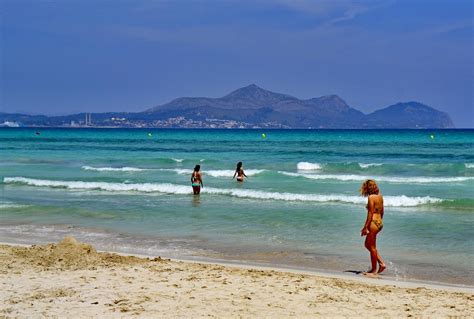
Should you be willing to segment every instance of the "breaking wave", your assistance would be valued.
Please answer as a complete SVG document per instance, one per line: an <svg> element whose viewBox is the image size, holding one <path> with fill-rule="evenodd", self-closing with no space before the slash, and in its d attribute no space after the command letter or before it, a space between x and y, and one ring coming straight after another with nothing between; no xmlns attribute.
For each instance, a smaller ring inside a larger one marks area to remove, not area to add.
<svg viewBox="0 0 474 319"><path fill-rule="evenodd" d="M231 177L233 176L235 171L233 170L208 170L210 171L205 171L204 174L207 175L215 177ZM247 176L254 176L258 174L262 173L266 170L260 169L249 169L244 171Z"/></svg>
<svg viewBox="0 0 474 319"><path fill-rule="evenodd" d="M297 164L297 169L300 170L319 170L322 168L321 164L317 163L304 162L300 162L298 163Z"/></svg>
<svg viewBox="0 0 474 319"><path fill-rule="evenodd" d="M367 168L372 167L382 166L384 164L380 163L358 163L358 164L360 168L365 168L363 169Z"/></svg>
<svg viewBox="0 0 474 319"><path fill-rule="evenodd" d="M312 174L296 173L281 171L279 173L284 175L296 177L303 177L308 179L321 180L328 180L351 181L359 181L361 182L367 179L373 179L377 181L389 182L394 183L416 183L420 184L435 183L443 183L462 182L470 180L474 180L474 177L424 177L420 176L408 177L373 176L367 176L351 174L340 175L332 174Z"/></svg>
<svg viewBox="0 0 474 319"><path fill-rule="evenodd" d="M127 192L135 192L175 194L191 194L191 189L189 186L166 183L134 183L129 184L123 183L93 182L52 180L47 180L18 177L4 177L4 184L18 184L42 187L47 187L83 190L95 190ZM296 201L305 202L335 202L355 204L362 204L366 203L366 199L359 196L355 196L340 194L303 194L272 192L246 189L225 189L206 187L201 191L204 193L244 198L268 200ZM444 202L444 200L428 196L420 197L410 197L402 195L400 196L385 196L384 201L386 206L399 207L410 207Z"/></svg>
<svg viewBox="0 0 474 319"><path fill-rule="evenodd" d="M174 172L178 174L183 175L192 174L193 170L191 169L172 168L150 169L131 167L99 167L83 166L82 169L91 171L108 172L138 172L154 170L155 171L161 171ZM232 177L235 171L232 170L207 170L203 172L203 175L215 177ZM246 176L254 176L261 173L266 170L260 169L250 169L245 171Z"/></svg>
<svg viewBox="0 0 474 319"><path fill-rule="evenodd" d="M219 177L232 177L235 171L233 170L207 170L202 172L202 174L206 176ZM168 171L175 172L182 175L192 174L193 170L189 169L158 169L161 171ZM265 171L266 170L256 169L248 169L250 170L245 170L245 174L248 176L254 176L261 173Z"/></svg>
<svg viewBox="0 0 474 319"><path fill-rule="evenodd" d="M28 207L28 205L17 204L9 202L0 202L0 210L4 209L13 208L21 208Z"/></svg>
<svg viewBox="0 0 474 319"><path fill-rule="evenodd" d="M86 170L95 171L111 171L130 172L134 172L147 171L151 169L147 169L132 167L96 167L86 166L82 166L82 169Z"/></svg>

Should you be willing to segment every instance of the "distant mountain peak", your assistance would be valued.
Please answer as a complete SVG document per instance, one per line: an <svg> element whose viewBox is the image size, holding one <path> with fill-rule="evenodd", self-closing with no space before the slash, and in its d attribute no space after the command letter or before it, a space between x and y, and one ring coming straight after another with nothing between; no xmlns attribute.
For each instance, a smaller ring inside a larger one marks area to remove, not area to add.
<svg viewBox="0 0 474 319"><path fill-rule="evenodd" d="M382 109L377 110L372 113L367 115L368 123L377 123L376 125L386 128L453 128L454 126L451 119L447 113L439 111L434 108L415 101L411 101L407 102L399 102Z"/></svg>
<svg viewBox="0 0 474 319"><path fill-rule="evenodd" d="M260 101L271 101L291 99L297 99L289 95L277 93L264 89L260 87L255 84L251 84L233 91L222 98L223 99L238 99Z"/></svg>
<svg viewBox="0 0 474 319"><path fill-rule="evenodd" d="M412 107L416 108L425 109L435 110L435 109L431 107L416 101L410 101L406 102L399 102L388 107L397 108L403 108Z"/></svg>
<svg viewBox="0 0 474 319"><path fill-rule="evenodd" d="M318 105L324 107L328 107L334 109L338 109L342 110L350 108L348 104L340 97L337 95L333 94L331 95L327 95L316 98L314 98L307 100L309 102L314 105Z"/></svg>
<svg viewBox="0 0 474 319"><path fill-rule="evenodd" d="M347 103L339 96L335 94L330 94L332 95L328 95L322 96L318 98L317 99L321 101L330 101L334 103L334 102L340 104L347 105Z"/></svg>
<svg viewBox="0 0 474 319"><path fill-rule="evenodd" d="M254 83L251 84L242 88L243 89L256 89L265 90Z"/></svg>
<svg viewBox="0 0 474 319"><path fill-rule="evenodd" d="M241 91L246 92L264 91L268 91L264 89L253 83L252 84L245 86L235 90L228 94L232 94L232 93Z"/></svg>
<svg viewBox="0 0 474 319"><path fill-rule="evenodd" d="M418 102L400 102L369 114L365 114L347 104L340 96L333 94L307 99L301 99L288 95L269 91L253 83L233 91L225 96L217 98L203 97L181 97L136 114L119 114L113 117L126 118L131 122L127 125L168 125L172 127L250 127L288 128L449 128L454 126L448 114ZM26 123L30 120L20 116L8 115L0 115L0 122L14 121ZM98 124L100 115L106 125L117 124L115 120L110 120L110 115L102 115L96 114L95 118ZM68 124L72 121L79 122L84 118L80 114L73 118L68 118ZM52 123L49 118L40 119L34 118L35 123ZM65 124L59 116L54 123Z"/></svg>
<svg viewBox="0 0 474 319"><path fill-rule="evenodd" d="M341 101L345 103L346 103L341 97L336 94L332 94L328 95L325 95L319 98L324 99L328 99Z"/></svg>

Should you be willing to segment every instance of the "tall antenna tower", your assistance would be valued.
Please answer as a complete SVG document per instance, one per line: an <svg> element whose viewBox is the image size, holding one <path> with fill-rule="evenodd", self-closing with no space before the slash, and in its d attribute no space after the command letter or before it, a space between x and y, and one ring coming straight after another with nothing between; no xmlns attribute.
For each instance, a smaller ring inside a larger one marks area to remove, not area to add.
<svg viewBox="0 0 474 319"><path fill-rule="evenodd" d="M92 118L91 113L85 113L85 126L92 126Z"/></svg>

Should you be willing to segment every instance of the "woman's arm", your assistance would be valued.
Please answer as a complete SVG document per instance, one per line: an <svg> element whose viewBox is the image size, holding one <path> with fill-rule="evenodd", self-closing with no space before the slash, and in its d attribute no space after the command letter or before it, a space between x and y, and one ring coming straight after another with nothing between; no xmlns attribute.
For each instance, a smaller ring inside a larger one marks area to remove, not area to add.
<svg viewBox="0 0 474 319"><path fill-rule="evenodd" d="M247 179L247 176L242 169L242 173L244 177L245 176Z"/></svg>
<svg viewBox="0 0 474 319"><path fill-rule="evenodd" d="M374 209L374 202L369 195L368 200L368 205L366 222L365 222L364 226L361 230L361 236L364 236L368 234L369 227L372 220Z"/></svg>
<svg viewBox="0 0 474 319"><path fill-rule="evenodd" d="M236 177L237 171L237 169L234 173L232 180L233 179Z"/></svg>
<svg viewBox="0 0 474 319"><path fill-rule="evenodd" d="M198 176L202 189L203 187L203 185L202 176L199 172Z"/></svg>

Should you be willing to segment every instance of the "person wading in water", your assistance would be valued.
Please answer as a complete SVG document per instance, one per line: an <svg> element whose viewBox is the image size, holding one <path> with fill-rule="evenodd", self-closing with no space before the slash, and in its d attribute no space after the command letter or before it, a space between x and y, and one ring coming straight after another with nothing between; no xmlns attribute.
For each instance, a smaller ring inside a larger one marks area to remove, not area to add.
<svg viewBox="0 0 474 319"><path fill-rule="evenodd" d="M193 190L193 192L195 195L199 195L200 193L201 187L203 187L202 177L200 171L200 165L196 165L192 174L191 179L192 186Z"/></svg>

